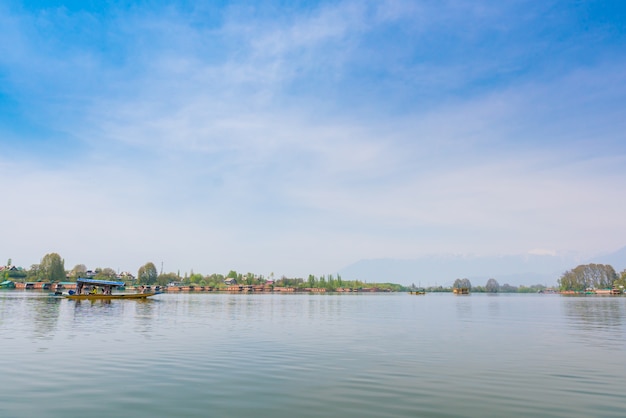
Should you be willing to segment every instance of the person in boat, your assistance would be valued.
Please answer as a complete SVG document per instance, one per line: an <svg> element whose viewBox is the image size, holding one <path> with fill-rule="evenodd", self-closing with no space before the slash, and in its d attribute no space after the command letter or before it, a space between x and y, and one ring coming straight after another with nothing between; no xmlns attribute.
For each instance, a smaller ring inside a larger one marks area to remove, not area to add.
<svg viewBox="0 0 626 418"><path fill-rule="evenodd" d="M97 294L97 287L94 286L94 288L93 286L90 292L90 294L94 295Z"/></svg>

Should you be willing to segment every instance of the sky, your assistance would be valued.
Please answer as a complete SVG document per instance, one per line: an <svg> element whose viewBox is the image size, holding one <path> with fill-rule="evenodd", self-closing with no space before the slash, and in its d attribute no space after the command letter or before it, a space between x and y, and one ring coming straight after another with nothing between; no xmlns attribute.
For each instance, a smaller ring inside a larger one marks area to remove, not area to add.
<svg viewBox="0 0 626 418"><path fill-rule="evenodd" d="M4 198L0 210L0 256L27 268L52 251L62 255L67 269L77 264L133 272L149 261L165 272L226 273L231 270L298 277L333 273L359 260L379 258L412 259L431 254L558 254L572 252L592 256L626 246L626 1L417 1L389 0L365 1L5 1L0 4L0 183Z"/></svg>

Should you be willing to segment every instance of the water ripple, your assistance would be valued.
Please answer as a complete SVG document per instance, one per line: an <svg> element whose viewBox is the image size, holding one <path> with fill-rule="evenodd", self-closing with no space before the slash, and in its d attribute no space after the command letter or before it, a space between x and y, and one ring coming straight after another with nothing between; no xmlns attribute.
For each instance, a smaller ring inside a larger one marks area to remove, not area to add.
<svg viewBox="0 0 626 418"><path fill-rule="evenodd" d="M449 295L428 295L419 298L406 295L235 295L203 294L162 295L152 301L112 301L108 303L78 303L25 292L0 293L0 341L4 350L0 363L4 384L0 399L0 417L77 417L81 416L186 417L327 417L477 417L532 416L552 417L623 416L626 408L622 388L626 387L624 349L626 298L611 299L472 295L463 299Z"/></svg>

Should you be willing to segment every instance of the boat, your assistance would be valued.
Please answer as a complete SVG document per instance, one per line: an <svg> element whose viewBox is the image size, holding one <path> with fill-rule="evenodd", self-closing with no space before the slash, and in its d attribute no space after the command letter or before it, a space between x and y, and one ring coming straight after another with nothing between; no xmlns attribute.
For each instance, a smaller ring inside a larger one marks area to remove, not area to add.
<svg viewBox="0 0 626 418"><path fill-rule="evenodd" d="M140 293L113 293L112 290L124 286L125 282L80 278L77 281L76 291L70 290L67 294L63 293L56 296L62 296L68 299L77 300L100 300L123 299L144 299L158 294L161 292L151 291L147 289Z"/></svg>
<svg viewBox="0 0 626 418"><path fill-rule="evenodd" d="M409 292L410 294L421 295L425 295L426 293L425 289L421 288L417 288L419 289L412 290Z"/></svg>
<svg viewBox="0 0 626 418"><path fill-rule="evenodd" d="M463 288L455 288L453 289L453 293L456 295L469 295L470 293L470 289L466 287L461 287Z"/></svg>

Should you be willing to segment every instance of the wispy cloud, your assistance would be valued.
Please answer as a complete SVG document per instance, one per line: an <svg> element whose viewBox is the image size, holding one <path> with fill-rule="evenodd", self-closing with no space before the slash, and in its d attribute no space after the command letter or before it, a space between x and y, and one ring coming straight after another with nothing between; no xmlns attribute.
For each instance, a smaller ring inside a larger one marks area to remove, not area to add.
<svg viewBox="0 0 626 418"><path fill-rule="evenodd" d="M552 4L475 2L471 4L408 1L364 2L345 1L284 10L271 3L232 5L226 8L165 6L114 7L97 13L90 10L2 8L0 23L6 31L0 43L1 106L10 107L15 117L0 117L0 143L7 151L0 158L0 183L19 194L21 205L2 208L2 218L15 220L3 227L22 238L0 249L30 259L60 247L71 262L100 263L131 270L149 259L171 261L172 268L218 271L233 268L301 274L332 270L363 257L412 257L428 252L519 252L570 249L591 252L620 247L626 227L619 210L624 203L619 191L625 180L624 53L606 38L606 25L581 32L576 19L580 10ZM93 241L86 250L80 241Z"/></svg>

